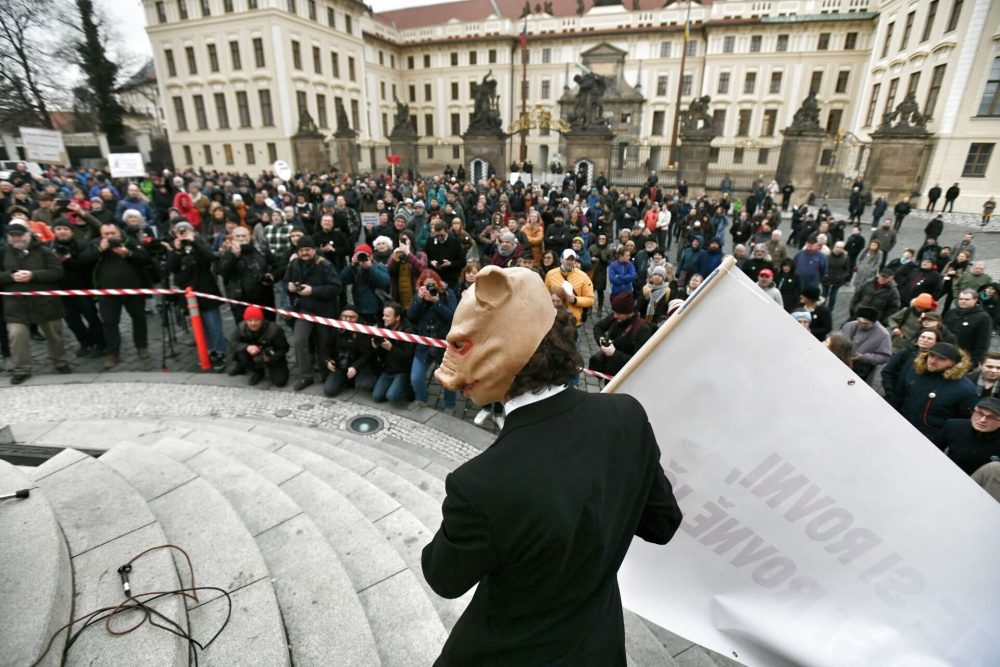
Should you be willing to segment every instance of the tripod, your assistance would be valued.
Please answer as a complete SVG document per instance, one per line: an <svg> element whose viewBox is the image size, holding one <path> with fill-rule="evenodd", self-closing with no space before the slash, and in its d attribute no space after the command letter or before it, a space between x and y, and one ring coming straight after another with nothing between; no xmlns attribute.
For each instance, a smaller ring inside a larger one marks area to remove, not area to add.
<svg viewBox="0 0 1000 667"><path fill-rule="evenodd" d="M187 332L187 323L183 316L178 313L179 305L179 295L158 295L157 310L160 316L161 326L161 367L163 371L167 371L167 358L176 358L178 355L174 347L177 342L176 331L178 327Z"/></svg>

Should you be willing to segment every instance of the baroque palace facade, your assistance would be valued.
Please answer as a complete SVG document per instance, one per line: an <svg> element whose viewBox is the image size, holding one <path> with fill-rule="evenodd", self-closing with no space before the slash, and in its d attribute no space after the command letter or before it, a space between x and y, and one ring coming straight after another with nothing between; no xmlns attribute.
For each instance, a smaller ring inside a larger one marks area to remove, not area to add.
<svg viewBox="0 0 1000 667"><path fill-rule="evenodd" d="M354 0L144 0L162 108L175 165L257 172L279 158L291 162L291 142L304 109L323 133L332 137L340 103L358 137L362 167L383 170L397 100L407 104L419 138L421 167L425 172L463 163L462 137L473 109L472 84L490 73L497 81L504 129L513 130L525 99L529 114L561 117L560 97L575 87L573 78L591 53L620 53L616 77L639 101L634 116L613 119L615 126L635 129L616 140L620 160L669 150L679 85L683 109L696 97L709 95L718 135L713 144L728 167L739 168L747 150L755 157L747 168L773 173L783 130L810 91L815 91L829 139L823 162L845 179L861 171L870 134L908 93L913 93L936 143L925 172L926 185L960 183L959 209L972 210L997 188L1000 171L994 149L1000 130L1000 3L987 0L722 0L695 2L568 0L522 4L515 0L467 0L379 13ZM560 155L560 134L537 125L527 133L527 158L536 165L547 165ZM520 136L510 136L507 155L518 158ZM527 66L522 67L521 32L526 32Z"/></svg>

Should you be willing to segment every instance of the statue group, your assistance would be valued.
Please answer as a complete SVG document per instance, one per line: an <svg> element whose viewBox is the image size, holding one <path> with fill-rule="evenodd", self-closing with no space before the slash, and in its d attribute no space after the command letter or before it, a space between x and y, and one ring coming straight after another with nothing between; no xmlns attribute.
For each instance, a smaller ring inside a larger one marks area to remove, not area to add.
<svg viewBox="0 0 1000 667"><path fill-rule="evenodd" d="M472 90L474 105L467 132L474 134L489 134L502 133L502 123L499 111L499 96L497 92L497 81L491 77L491 69L484 77L482 82L472 84Z"/></svg>
<svg viewBox="0 0 1000 667"><path fill-rule="evenodd" d="M390 136L403 136L416 135L416 132L411 121L410 114L409 105L402 102L394 96L393 98L396 105L396 111L393 122L393 127Z"/></svg>
<svg viewBox="0 0 1000 667"><path fill-rule="evenodd" d="M682 112L680 133L682 138L693 139L713 139L716 135L713 116L709 112L708 108L711 101L711 97L706 95L699 98L692 99L687 111Z"/></svg>
<svg viewBox="0 0 1000 667"><path fill-rule="evenodd" d="M574 131L604 131L609 129L608 120L604 117L603 98L608 84L604 77L591 72L575 75L574 80L578 86L578 90L572 111L569 115L568 121Z"/></svg>

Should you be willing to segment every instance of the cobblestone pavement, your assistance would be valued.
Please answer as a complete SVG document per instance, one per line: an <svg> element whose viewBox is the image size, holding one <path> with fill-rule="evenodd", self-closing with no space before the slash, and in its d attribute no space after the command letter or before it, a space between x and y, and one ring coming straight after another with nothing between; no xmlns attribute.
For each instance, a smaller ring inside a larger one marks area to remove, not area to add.
<svg viewBox="0 0 1000 667"><path fill-rule="evenodd" d="M151 358L140 360L131 341L131 325L127 316L123 315L121 363L111 371L105 371L102 358L76 358L71 361L75 373L103 374L164 372L169 373L199 373L197 356L192 337L174 318L176 343L167 347L167 358L163 357L164 328L162 313L155 312L154 303L149 301L147 317ZM1000 223L994 225L997 229L979 228L979 216L971 213L945 213L945 231L940 241L944 245L956 244L968 230L976 234L977 259L987 260L987 273L1000 278ZM916 210L904 221L896 251L906 247L917 248L923 241L923 227L935 214ZM593 313L580 332L580 351L585 363L598 348L593 338L593 323L599 318ZM33 341L34 374L52 373L44 342ZM841 290L834 316L838 326L847 320L847 307L852 291L849 287ZM459 396L456 417L471 423L479 409ZM581 386L588 391L599 392L602 386L601 381L588 375L581 375ZM835 215L842 218L847 216L847 203L843 199L828 202ZM429 405L441 408L441 387L431 382ZM234 326L229 308L224 306L222 311L226 331L231 332ZM68 328L64 327L64 333L70 354L78 347ZM292 378L296 377L293 355L289 354L289 362L292 367ZM864 232L868 233L870 214L866 219ZM787 235L788 224L787 220L781 225ZM242 385L246 378L234 378ZM727 244L726 251L731 251L731 241ZM296 396L289 387L285 392ZM610 310L606 304L605 314Z"/></svg>

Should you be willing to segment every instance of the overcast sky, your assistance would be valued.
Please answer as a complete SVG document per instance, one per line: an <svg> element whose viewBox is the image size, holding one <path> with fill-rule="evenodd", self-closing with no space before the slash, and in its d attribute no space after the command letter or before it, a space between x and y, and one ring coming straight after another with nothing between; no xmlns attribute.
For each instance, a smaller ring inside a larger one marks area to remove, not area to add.
<svg viewBox="0 0 1000 667"><path fill-rule="evenodd" d="M98 0L99 4L103 7L110 21L116 25L125 50L135 53L151 55L151 47L145 31L145 17L142 0ZM370 0L366 3L376 12L421 5L435 4L454 0Z"/></svg>

